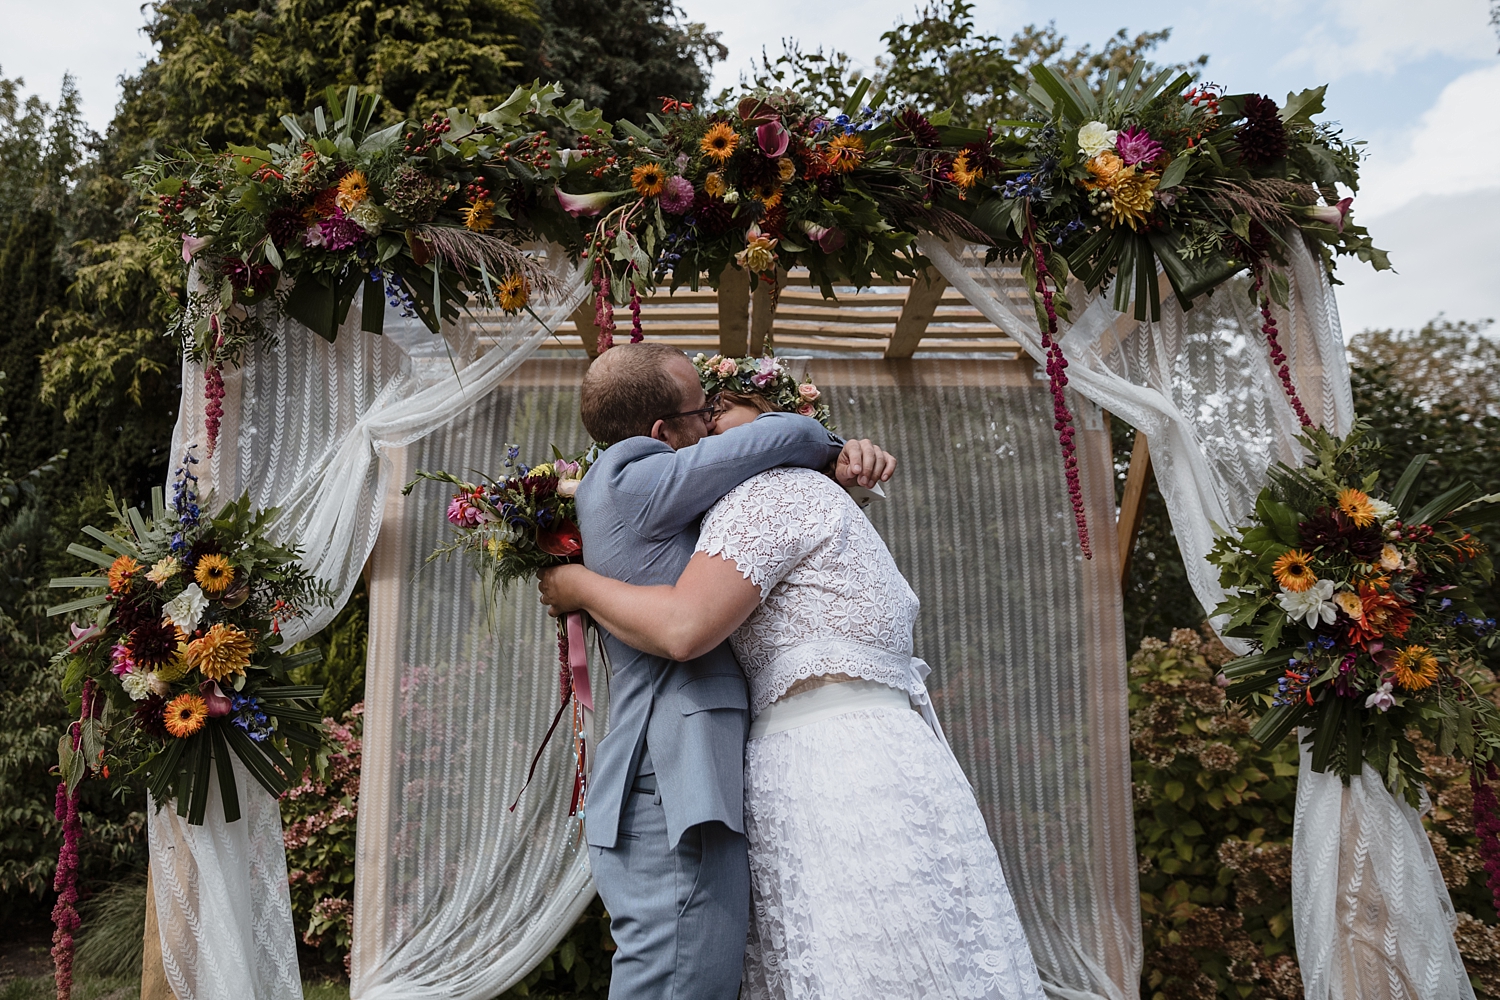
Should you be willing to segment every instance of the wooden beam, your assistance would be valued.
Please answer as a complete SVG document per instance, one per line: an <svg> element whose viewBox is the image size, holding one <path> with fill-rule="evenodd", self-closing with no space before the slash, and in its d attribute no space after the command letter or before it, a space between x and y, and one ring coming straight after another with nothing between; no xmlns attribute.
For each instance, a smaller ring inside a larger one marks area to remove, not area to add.
<svg viewBox="0 0 1500 1000"><path fill-rule="evenodd" d="M772 300L772 290L768 281L760 280L755 289L752 300L750 320L749 354L753 356L762 356L774 342L772 331L779 303ZM776 274L777 288L785 289L787 278L787 272L779 267Z"/></svg>
<svg viewBox="0 0 1500 1000"><path fill-rule="evenodd" d="M1119 559L1122 589L1128 579L1134 542L1138 533L1144 512L1144 496L1151 468L1151 460L1147 437L1137 429L1135 436L1121 504L1117 529L1119 545Z"/></svg>
<svg viewBox="0 0 1500 1000"><path fill-rule="evenodd" d="M726 357L741 357L747 355L749 336L749 307L750 293L748 272L731 264L725 268L719 279L718 300L719 332L719 352Z"/></svg>
<svg viewBox="0 0 1500 1000"><path fill-rule="evenodd" d="M143 948L142 975L140 990L141 1000L177 1000L166 979L157 916L157 911L152 879L152 870L148 864L145 894L145 922Z"/></svg>
<svg viewBox="0 0 1500 1000"><path fill-rule="evenodd" d="M593 295L589 295L580 303L571 316L586 354L591 359L597 356L598 330L595 320L595 301Z"/></svg>
<svg viewBox="0 0 1500 1000"><path fill-rule="evenodd" d="M885 358L889 360L912 358L931 321L948 285L947 281L934 268L925 270L913 281L885 353Z"/></svg>

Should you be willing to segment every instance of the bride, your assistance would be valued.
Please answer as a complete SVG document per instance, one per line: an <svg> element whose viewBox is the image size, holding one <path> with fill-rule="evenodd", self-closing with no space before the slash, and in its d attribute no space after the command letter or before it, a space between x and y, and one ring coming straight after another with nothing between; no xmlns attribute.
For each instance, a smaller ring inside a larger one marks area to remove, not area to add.
<svg viewBox="0 0 1500 1000"><path fill-rule="evenodd" d="M752 478L727 494L704 517L695 554L674 586L636 587L570 564L543 573L542 598L553 615L583 608L620 641L643 651L685 662L728 639L749 680L752 722L745 754L745 812L753 902L742 995L751 998L1043 998L1042 988L997 856L969 784L945 741L924 686L928 665L910 655L918 601L871 523L835 481L809 469L776 468ZM720 433L771 409L764 397L725 394L716 399L713 432Z"/></svg>

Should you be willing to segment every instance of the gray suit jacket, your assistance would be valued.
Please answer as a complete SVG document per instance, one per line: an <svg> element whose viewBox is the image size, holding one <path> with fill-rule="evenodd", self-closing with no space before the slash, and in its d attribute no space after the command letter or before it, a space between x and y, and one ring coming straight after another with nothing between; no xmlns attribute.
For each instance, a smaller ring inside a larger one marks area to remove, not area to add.
<svg viewBox="0 0 1500 1000"><path fill-rule="evenodd" d="M685 830L714 819L743 834L743 755L748 723L747 683L727 643L692 661L676 662L641 652L604 633L613 673L609 679L610 733L598 744L586 802L586 841L594 847L614 848L619 834L621 810L640 765L643 745L649 749L665 814L669 841L675 845ZM594 571L635 585L673 584L693 554L702 514L734 487L765 470L780 466L823 468L836 459L844 442L810 417L775 412L679 451L649 437L634 437L610 446L588 471L575 498L586 566Z"/></svg>

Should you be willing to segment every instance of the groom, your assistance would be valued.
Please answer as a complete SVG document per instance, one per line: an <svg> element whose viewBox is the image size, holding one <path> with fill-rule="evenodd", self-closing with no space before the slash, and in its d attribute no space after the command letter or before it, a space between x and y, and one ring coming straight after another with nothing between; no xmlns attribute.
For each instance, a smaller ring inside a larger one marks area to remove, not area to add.
<svg viewBox="0 0 1500 1000"><path fill-rule="evenodd" d="M610 661L610 732L598 745L586 806L586 833L594 879L610 917L615 944L610 995L613 1000L732 1000L738 995L750 907L749 875L743 824L743 756L748 724L746 681L726 642L696 660L675 663L634 649L605 634ZM575 499L588 568L632 584L673 584L694 552L701 516L733 487L778 465L835 469L840 484L870 486L889 479L895 459L866 441L845 442L808 417L773 412L717 437L707 436L712 413L696 370L681 350L647 343L613 347L593 361L582 383L581 417L592 439L609 446L586 474Z"/></svg>

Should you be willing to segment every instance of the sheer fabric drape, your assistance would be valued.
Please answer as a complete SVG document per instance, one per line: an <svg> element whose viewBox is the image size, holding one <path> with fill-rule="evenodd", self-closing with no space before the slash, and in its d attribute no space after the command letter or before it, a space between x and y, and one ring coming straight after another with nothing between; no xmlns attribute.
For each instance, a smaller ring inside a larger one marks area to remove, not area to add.
<svg viewBox="0 0 1500 1000"><path fill-rule="evenodd" d="M1273 462L1300 462L1299 425L1271 364L1259 314L1240 279L1184 313L1164 288L1161 320L1143 323L1114 311L1105 296L1092 299L1061 339L1072 387L1148 436L1157 483L1167 506L1192 586L1207 612L1223 598L1215 570L1205 560L1218 527L1245 520ZM1301 759L1292 860L1294 923L1299 959L1308 1000L1395 1000L1410 997L1469 998L1472 994L1452 937L1454 911L1415 809L1391 796L1377 776L1368 773L1344 786L1336 775L1314 773L1305 751ZM1290 244L1290 310L1272 306L1297 392L1314 421L1337 434L1349 432L1355 416L1336 303L1319 261L1296 238ZM1033 312L1016 269L980 267L979 252L925 236L921 247L952 285L1041 361L1043 356ZM1227 640L1240 653L1249 648L1241 640Z"/></svg>
<svg viewBox="0 0 1500 1000"><path fill-rule="evenodd" d="M218 504L248 491L254 506L282 508L272 531L302 547L307 567L332 585L337 600L284 630L290 643L324 628L352 593L384 523L393 475L390 456L470 411L522 362L576 306L588 289L580 269L556 248L543 252L562 289L554 299L534 305L535 312L490 325L482 340L471 324L461 324L441 339L394 322L385 337L362 333L356 306L332 345L285 317L276 319L277 346L226 372L220 440L213 457L206 457L202 368L185 362L183 399L173 439L174 469L190 446L197 445L201 494L214 493ZM162 950L169 983L181 1000L276 1000L301 997L277 805L243 774L238 776L248 816L235 825L210 816L202 830L183 833L171 807L149 810L148 821ZM249 978L219 975L226 956L244 953L253 939L260 971ZM442 639L432 618L402 623L421 651ZM364 753L368 769L396 751L367 732ZM356 912L355 987L361 982L359 936L364 922ZM222 907L224 898L237 900L237 910ZM559 904L547 897L537 913Z"/></svg>

